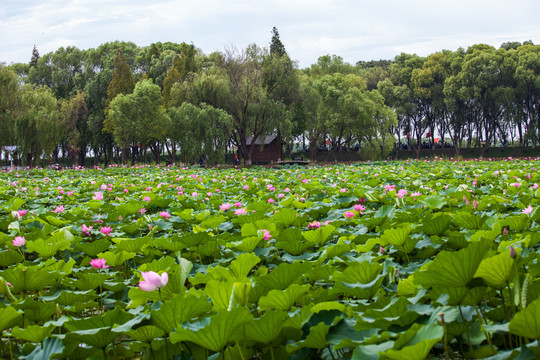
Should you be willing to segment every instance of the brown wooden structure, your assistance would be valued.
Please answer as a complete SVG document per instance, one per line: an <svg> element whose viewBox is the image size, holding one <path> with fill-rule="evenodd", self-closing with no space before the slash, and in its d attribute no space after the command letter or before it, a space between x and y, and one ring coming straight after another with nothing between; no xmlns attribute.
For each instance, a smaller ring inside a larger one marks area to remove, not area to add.
<svg viewBox="0 0 540 360"><path fill-rule="evenodd" d="M283 159L283 154L282 147L277 135L271 135L264 137L258 137L254 143L252 144L253 137L248 137L246 140L247 147L247 151L250 151L251 147L254 146L251 159L253 164L267 164L279 161Z"/></svg>

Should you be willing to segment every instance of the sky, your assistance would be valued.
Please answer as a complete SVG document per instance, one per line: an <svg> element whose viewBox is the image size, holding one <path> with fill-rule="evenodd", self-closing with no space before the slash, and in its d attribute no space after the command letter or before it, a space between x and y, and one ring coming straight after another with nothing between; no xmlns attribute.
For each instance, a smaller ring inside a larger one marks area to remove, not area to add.
<svg viewBox="0 0 540 360"><path fill-rule="evenodd" d="M41 55L55 51L60 47L72 46L82 49L97 48L100 44L117 40L130 41L141 47L157 42L192 43L206 54L232 47L243 48L252 43L262 46L269 46L272 27L276 26L290 58L297 61L300 68L305 68L315 63L320 56L328 54L341 56L345 61L354 64L358 61L391 59L403 52L425 56L444 49L453 50L481 43L499 47L503 42L532 40L536 44L540 44L540 0L444 0L370 0L225 0L37 0L2 0L0 6L0 63L29 62L34 44Z"/></svg>

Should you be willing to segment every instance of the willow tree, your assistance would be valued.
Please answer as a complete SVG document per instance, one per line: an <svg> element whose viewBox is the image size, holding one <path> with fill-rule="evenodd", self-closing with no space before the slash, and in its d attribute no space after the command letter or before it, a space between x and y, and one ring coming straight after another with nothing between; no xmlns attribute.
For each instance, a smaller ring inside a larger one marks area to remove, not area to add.
<svg viewBox="0 0 540 360"><path fill-rule="evenodd" d="M254 147L248 147L248 137L253 144L258 139L274 134L288 135L291 130L291 123L292 115L284 100L276 98L271 90L287 77L274 77L279 82L271 88L268 81L270 75L264 70L273 71L281 71L277 68L265 62L269 54L263 49L251 44L245 51L229 50L223 54L216 56L216 66L207 70L202 70L180 85L173 87L173 102L178 106L185 101L197 105L204 103L223 110L231 116L233 125L232 141L240 150L246 164L251 165L251 156ZM267 61L276 61L275 56Z"/></svg>
<svg viewBox="0 0 540 360"><path fill-rule="evenodd" d="M20 94L17 76L10 68L0 63L0 143L0 147L12 145L14 140L13 135L14 119L18 112L20 105Z"/></svg>
<svg viewBox="0 0 540 360"><path fill-rule="evenodd" d="M232 117L224 111L204 103L198 106L185 102L179 107L172 107L168 109L168 114L170 121L170 127L167 133L171 140L180 144L180 154L183 162L190 163L196 163L199 159L204 158L208 163L215 164L224 161L225 155L226 144L229 139L232 128Z"/></svg>
<svg viewBox="0 0 540 360"><path fill-rule="evenodd" d="M33 166L41 157L49 159L52 152L56 147L61 139L63 129L60 120L58 103L54 95L50 89L46 87L33 88L28 86L22 89L21 94L21 111L15 119L14 130L14 135L16 143L21 149L26 158L26 166Z"/></svg>

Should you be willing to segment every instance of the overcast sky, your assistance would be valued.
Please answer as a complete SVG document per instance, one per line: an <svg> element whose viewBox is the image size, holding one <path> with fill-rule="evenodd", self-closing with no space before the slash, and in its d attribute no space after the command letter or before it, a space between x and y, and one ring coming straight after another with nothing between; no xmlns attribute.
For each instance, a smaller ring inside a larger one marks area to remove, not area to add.
<svg viewBox="0 0 540 360"><path fill-rule="evenodd" d="M80 49L96 48L102 43L118 40L133 42L139 46L146 46L154 42L190 42L208 54L232 45L243 48L252 43L262 46L269 46L272 26L276 26L290 58L298 61L301 69L316 62L320 55L336 54L353 64L360 60L392 59L402 52L425 56L443 49L454 50L483 42L498 48L502 42L531 40L540 45L540 0L444 0L385 0L381 1L349 0L175 0L0 0L0 63L29 62L34 43L42 55L56 50L60 47L74 46Z"/></svg>

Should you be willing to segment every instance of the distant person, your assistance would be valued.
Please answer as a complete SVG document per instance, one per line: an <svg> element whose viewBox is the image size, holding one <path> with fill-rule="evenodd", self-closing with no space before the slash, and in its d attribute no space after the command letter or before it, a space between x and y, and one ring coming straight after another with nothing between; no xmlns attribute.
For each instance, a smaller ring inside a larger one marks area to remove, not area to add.
<svg viewBox="0 0 540 360"><path fill-rule="evenodd" d="M238 165L239 161L238 159L238 155L236 153L234 156L234 165Z"/></svg>

